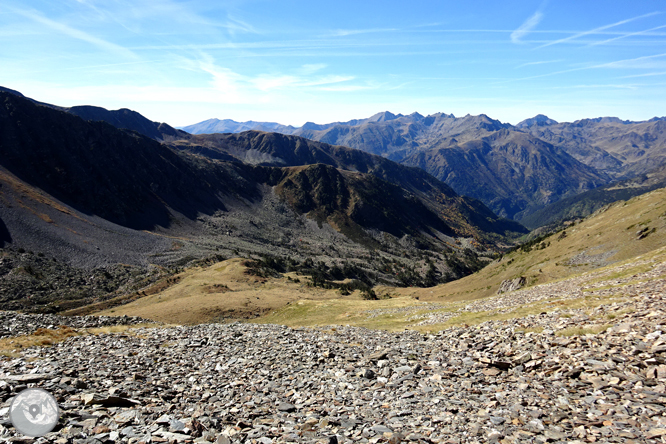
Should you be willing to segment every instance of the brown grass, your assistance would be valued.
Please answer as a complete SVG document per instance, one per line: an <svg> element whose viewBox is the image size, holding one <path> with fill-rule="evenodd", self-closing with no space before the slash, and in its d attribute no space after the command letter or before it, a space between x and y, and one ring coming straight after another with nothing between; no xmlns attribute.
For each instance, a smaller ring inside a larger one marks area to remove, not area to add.
<svg viewBox="0 0 666 444"><path fill-rule="evenodd" d="M572 336L583 336L589 334L593 335L601 333L605 331L612 326L608 324L599 325L580 327L570 327L556 332L555 334L558 336L563 336L567 337Z"/></svg>
<svg viewBox="0 0 666 444"><path fill-rule="evenodd" d="M576 225L566 228L567 236L560 240L557 233L544 241L551 244L543 250L533 250L528 253L516 251L495 262L478 272L465 278L432 288L421 289L413 288L397 288L390 291L406 296L419 297L420 300L443 301L460 301L484 298L494 295L503 280L525 276L530 286L563 279L646 254L666 245L666 217L663 216L666 209L666 189L659 189L628 201L615 203L605 211ZM568 261L581 252L592 256L610 252L615 252L604 262L592 262L581 265L568 265ZM626 229L633 224L637 226L642 222L657 230L644 239L638 240L635 233L636 229Z"/></svg>
<svg viewBox="0 0 666 444"><path fill-rule="evenodd" d="M32 347L39 346L39 347L50 346L56 343L64 341L66 338L82 334L81 332L66 326L60 326L56 329L39 328L33 334L0 339L0 355L11 357L16 357L21 350Z"/></svg>
<svg viewBox="0 0 666 444"><path fill-rule="evenodd" d="M10 337L0 339L0 356L15 358L20 356L20 352L31 347L48 347L63 341L72 336L109 334L119 333L130 334L135 334L134 330L141 328L147 328L159 326L158 324L146 323L145 324L125 325L119 325L104 327L84 329L76 329L66 326L60 326L55 329L39 328L33 334Z"/></svg>
<svg viewBox="0 0 666 444"><path fill-rule="evenodd" d="M139 316L161 322L179 324L193 324L212 321L250 319L261 315L268 314L298 300L320 300L340 298L339 293L335 290L327 290L308 287L306 283L307 279L301 276L299 284L285 278L265 278L248 275L242 259L237 258L224 261L208 266L196 267L185 271L174 277L178 281L169 287L151 295L137 299L125 305L103 310L94 314L103 315L122 315ZM291 278L298 277L288 273Z"/></svg>

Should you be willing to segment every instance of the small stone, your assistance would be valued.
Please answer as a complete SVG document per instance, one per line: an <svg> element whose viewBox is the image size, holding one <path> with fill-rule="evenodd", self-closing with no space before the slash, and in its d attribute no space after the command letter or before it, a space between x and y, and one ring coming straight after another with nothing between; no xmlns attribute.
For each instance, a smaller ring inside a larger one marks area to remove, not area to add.
<svg viewBox="0 0 666 444"><path fill-rule="evenodd" d="M162 415L154 422L157 424L164 425L168 425L173 419L171 416L167 415Z"/></svg>
<svg viewBox="0 0 666 444"><path fill-rule="evenodd" d="M117 414L113 418L118 425L122 425L134 422L139 416L139 412L135 410L126 410L128 411L123 411Z"/></svg>
<svg viewBox="0 0 666 444"><path fill-rule="evenodd" d="M372 430L377 433L383 434L384 433L391 433L394 431L393 430L383 425L374 425L376 426L372 426L371 429Z"/></svg>
<svg viewBox="0 0 666 444"><path fill-rule="evenodd" d="M296 407L292 404L287 402L280 402L277 407L278 410L284 412L290 413L296 411Z"/></svg>
<svg viewBox="0 0 666 444"><path fill-rule="evenodd" d="M186 426L184 422L174 419L172 419L169 423L169 431L172 432L181 432L185 430Z"/></svg>
<svg viewBox="0 0 666 444"><path fill-rule="evenodd" d="M497 430L492 429L494 430L490 430L487 436L488 442L492 442L490 443L497 442L503 438L503 434Z"/></svg>
<svg viewBox="0 0 666 444"><path fill-rule="evenodd" d="M227 435L221 434L217 436L216 444L231 444L231 441Z"/></svg>
<svg viewBox="0 0 666 444"><path fill-rule="evenodd" d="M492 377L496 376L501 373L501 370L495 367L490 367L492 368L488 368L484 369L481 371L484 375Z"/></svg>
<svg viewBox="0 0 666 444"><path fill-rule="evenodd" d="M507 420L503 417L494 416L490 416L490 421L495 425L501 425L505 423L506 421Z"/></svg>
<svg viewBox="0 0 666 444"><path fill-rule="evenodd" d="M376 377L375 372L370 369L366 369L361 372L360 371L360 376L366 379L373 379Z"/></svg>
<svg viewBox="0 0 666 444"><path fill-rule="evenodd" d="M376 361L383 360L386 358L388 354L388 350L379 350L375 352L374 352L367 356L367 359L371 361Z"/></svg>
<svg viewBox="0 0 666 444"><path fill-rule="evenodd" d="M95 427L92 429L93 434L97 435L98 434L107 433L111 431L108 426L104 425L100 425Z"/></svg>
<svg viewBox="0 0 666 444"><path fill-rule="evenodd" d="M654 428L647 431L646 436L649 440L650 439L661 436L666 435L666 428Z"/></svg>

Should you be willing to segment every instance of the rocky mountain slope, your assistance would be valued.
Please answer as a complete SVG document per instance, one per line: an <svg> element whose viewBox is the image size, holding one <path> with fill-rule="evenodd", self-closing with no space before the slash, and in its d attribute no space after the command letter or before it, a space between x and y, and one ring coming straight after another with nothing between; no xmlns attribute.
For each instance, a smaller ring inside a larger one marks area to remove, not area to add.
<svg viewBox="0 0 666 444"><path fill-rule="evenodd" d="M532 229L548 225L555 226L563 222L583 218L610 204L621 200L625 201L656 189L666 187L666 164L653 170L630 179L612 183L568 198L563 199L545 207L522 219L522 223Z"/></svg>
<svg viewBox="0 0 666 444"><path fill-rule="evenodd" d="M500 219L477 200L460 197L447 186L419 170L407 168L378 157L320 144L310 150L312 158L299 149L313 143L293 136L284 147L269 135L254 133L228 144L228 153L218 147L224 145L178 132L170 137L172 148L131 130L119 129L103 121L87 120L14 94L0 92L0 213L2 241L10 264L39 265L25 251L75 267L92 268L122 264L139 267L158 267L156 275L200 258L242 256L255 258L265 254L302 261L316 259L330 266L352 260L364 267L370 282L396 279L367 261L368 251L377 251L380 257L398 258L410 267L426 267L426 256L437 261L435 279L450 279L472 270L476 265L449 267L453 257L470 258L465 249L491 255L504 234L526 231L521 225ZM58 293L49 267L22 273L8 266L2 284L13 300L28 301L31 295L41 302ZM99 298L100 286L80 282L71 298L80 301ZM237 156L255 151L261 155L291 155L293 162L256 162ZM194 153L198 148L218 152L218 158ZM111 114L137 121L133 113ZM257 150L250 138L264 139ZM328 156L331 161L319 162L317 156ZM51 300L51 308L65 302ZM159 127L142 125L149 130Z"/></svg>
<svg viewBox="0 0 666 444"><path fill-rule="evenodd" d="M513 232L522 232L521 227L513 222L499 218L478 200L459 195L448 186L420 169L407 167L378 156L345 147L315 142L299 137L250 131L238 134L224 134L202 135L170 140L168 145L181 150L217 159L235 160L255 165L288 167L318 164L325 164L346 171L370 175L406 190L415 195L430 208L436 211L457 229L482 239L489 234L502 235ZM442 212L442 206L447 207L446 211Z"/></svg>
<svg viewBox="0 0 666 444"><path fill-rule="evenodd" d="M492 119L485 115L457 117L441 113L425 116L415 113L408 116L383 112L369 118L321 125L309 123L300 128L281 131L336 145L343 145L380 155L404 164L418 166L446 183L459 193L480 199L497 214L520 220L555 202L616 181L631 178L666 163L663 119L653 119L647 122L628 122L613 118L586 119L572 123L559 123L542 115L524 121L515 126Z"/></svg>
<svg viewBox="0 0 666 444"><path fill-rule="evenodd" d="M417 152L401 160L406 165L418 166L462 193L476 197L503 216L519 220L529 214L568 195L573 195L599 186L609 181L606 176L577 161L561 149L524 133L502 129L482 138L451 147L437 148Z"/></svg>
<svg viewBox="0 0 666 444"><path fill-rule="evenodd" d="M662 118L655 118L645 122L629 122L614 118L582 119L572 123L559 123L552 121L548 124L534 125L527 125L525 130L541 139L560 146L577 159L586 164L606 171L615 179L625 179L645 173L666 162L666 120Z"/></svg>

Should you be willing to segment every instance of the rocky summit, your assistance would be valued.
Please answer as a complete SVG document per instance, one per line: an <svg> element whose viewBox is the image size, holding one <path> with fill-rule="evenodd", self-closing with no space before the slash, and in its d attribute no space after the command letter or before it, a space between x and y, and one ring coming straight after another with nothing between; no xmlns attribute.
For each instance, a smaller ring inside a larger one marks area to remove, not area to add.
<svg viewBox="0 0 666 444"><path fill-rule="evenodd" d="M27 387L41 387L55 395L61 408L61 420L55 430L37 441L58 443L241 442L268 444L273 442L334 443L398 442L441 443L486 442L573 443L596 442L663 442L666 437L666 330L663 279L624 302L597 306L594 310L572 309L454 328L427 335L411 331L396 333L347 327L296 329L276 325L224 324L126 329L125 333L73 336L51 347L34 347L0 361L1 413L5 419L14 395ZM0 437L6 442L31 442L17 434L6 418L0 427ZM5 322L40 322L38 316L17 316Z"/></svg>

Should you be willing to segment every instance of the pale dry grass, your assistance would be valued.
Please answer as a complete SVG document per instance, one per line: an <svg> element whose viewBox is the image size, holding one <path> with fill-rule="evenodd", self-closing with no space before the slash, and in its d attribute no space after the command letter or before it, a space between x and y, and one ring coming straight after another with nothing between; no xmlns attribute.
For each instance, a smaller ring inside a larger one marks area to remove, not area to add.
<svg viewBox="0 0 666 444"><path fill-rule="evenodd" d="M307 326L316 327L335 325L345 325L392 331L405 330L412 322L409 318L419 313L424 304L412 298L403 297L374 300L362 300L358 291L348 297L323 300L300 300L292 303L275 312L260 318L254 321L260 323L273 323L297 327ZM408 313L389 313L372 316L368 315L370 310L383 310L402 309L405 308L412 308Z"/></svg>
<svg viewBox="0 0 666 444"><path fill-rule="evenodd" d="M119 325L95 328L80 329L76 329L66 326L60 326L55 329L40 328L30 335L13 336L0 339L0 356L15 358L20 356L20 352L31 347L49 347L57 343L65 341L68 337L86 335L115 334L123 334L134 335L136 330L142 328L146 328L157 327L157 324L145 323L144 324L124 325Z"/></svg>
<svg viewBox="0 0 666 444"><path fill-rule="evenodd" d="M227 319L245 319L272 312L283 307L289 303L304 299L322 300L340 298L340 294L335 290L329 290L307 287L305 277L300 277L300 283L286 278L264 278L248 275L243 265L244 259L230 259L209 266L190 269L174 277L178 282L168 288L125 305L95 313L99 315L117 316L121 315L138 316L160 322L179 324L192 324ZM295 275L289 274L293 279Z"/></svg>
<svg viewBox="0 0 666 444"><path fill-rule="evenodd" d="M61 342L69 337L82 334L81 332L66 326L61 326L56 329L39 328L33 334L4 338L0 339L0 355L11 357L18 357L21 350L33 347L41 347L50 346L56 343Z"/></svg>
<svg viewBox="0 0 666 444"><path fill-rule="evenodd" d="M571 327L555 332L556 336L562 336L566 337L575 336L582 336L590 334L593 335L602 333L612 326L609 324L605 324L603 325L599 325L576 327Z"/></svg>
<svg viewBox="0 0 666 444"><path fill-rule="evenodd" d="M659 189L628 201L615 203L606 210L574 226L567 228L567 236L558 240L560 234L555 234L544 241L548 246L541 250L533 250L527 253L517 251L507 255L499 261L494 262L478 272L465 278L432 288L397 288L388 290L399 295L417 297L422 300L439 301L459 301L479 299L494 295L503 280L526 276L529 285L536 285L563 279L588 272L610 264L617 263L646 254L666 245L666 189ZM586 253L591 256L604 254L614 252L606 261L597 264L593 259L588 264L578 265L570 265L569 261L580 253ZM646 226L657 229L642 241L636 238L636 230Z"/></svg>

